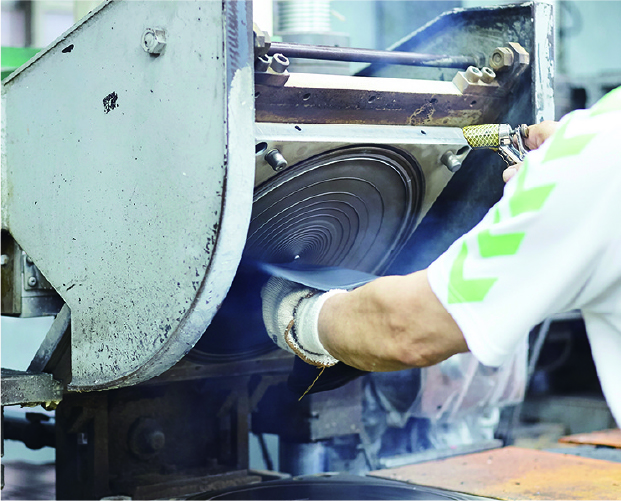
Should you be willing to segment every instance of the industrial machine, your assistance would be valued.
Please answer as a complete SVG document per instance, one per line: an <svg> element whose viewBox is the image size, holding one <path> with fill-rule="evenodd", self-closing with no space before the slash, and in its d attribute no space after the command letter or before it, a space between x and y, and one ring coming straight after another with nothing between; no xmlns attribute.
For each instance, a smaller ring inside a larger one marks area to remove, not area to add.
<svg viewBox="0 0 621 501"><path fill-rule="evenodd" d="M427 266L456 238L476 224L502 194L502 159L488 151L473 150L461 128L474 125L535 123L552 117L553 38L551 5L535 3L447 12L384 52L276 41L252 22L251 1L107 1L2 83L2 315L56 317L27 372L2 371L2 405L42 404L55 412L55 444L58 499L96 499L117 494L147 500L246 485L278 477L278 473L249 471L249 433L279 435L281 471L296 474L330 470L360 472L500 445L494 434L501 407L520 402L524 389L525 351L507 367L493 372L464 355L430 370L365 376L331 391L307 395L301 400L285 386L295 360L274 347L263 331L259 292L267 276L255 263L290 264L337 268L377 275L409 273ZM369 64L355 75L295 72L291 60L360 61Z"/></svg>

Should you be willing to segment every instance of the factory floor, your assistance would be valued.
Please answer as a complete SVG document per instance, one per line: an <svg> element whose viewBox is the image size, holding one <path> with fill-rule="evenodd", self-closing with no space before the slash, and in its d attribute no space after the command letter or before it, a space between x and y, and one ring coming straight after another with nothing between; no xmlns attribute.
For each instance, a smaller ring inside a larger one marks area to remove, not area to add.
<svg viewBox="0 0 621 501"><path fill-rule="evenodd" d="M447 481L443 472L439 478L437 473L446 471L440 463L458 461L451 468L455 478L459 477L459 468L482 469L478 474L473 470L462 476L471 483L485 473L492 471L484 464L479 465L476 457L486 455L483 459L497 463L498 468L493 470L501 479L504 462L514 466L506 468L513 476L520 469L516 467L515 456L530 476L532 468L526 464L532 461L536 471L538 462L551 452L559 453L544 462L547 470L539 474L552 475L546 482L552 489L551 480L561 481L561 487L571 483L558 476L568 468L584 469L590 467L595 469L588 475L576 475L576 477L587 477L592 479L594 475L618 475L621 462L621 433L616 434L617 447L605 447L578 440L568 443L565 435L566 425L558 423L539 423L537 424L521 424L516 431L515 445L511 447L457 457L389 470L373 472L374 476L404 480L434 487L440 487L432 482L438 477L442 483ZM34 464L26 461L4 461L5 486L0 497L6 500L48 500L55 499L55 472L53 463ZM515 482L496 483L496 488L502 485L504 496L494 492L477 492L477 489L486 489L495 482L490 481L481 486L482 479L477 485L463 485L474 490L465 490L471 494L495 497L502 499L514 499L513 495L523 491L505 492L506 485L520 484ZM572 492L564 492L563 499L584 499L580 497L571 497ZM520 497L524 499L542 499L533 491L533 496L526 495ZM456 485L443 486L452 490L461 491ZM608 463L593 462L592 459L608 461ZM607 480L603 477L602 482L594 482L600 486ZM599 499L609 499L600 493ZM598 436L595 432L587 437ZM607 466L612 471L607 471L603 466ZM512 457L504 458L508 453ZM581 437L579 434L570 437Z"/></svg>

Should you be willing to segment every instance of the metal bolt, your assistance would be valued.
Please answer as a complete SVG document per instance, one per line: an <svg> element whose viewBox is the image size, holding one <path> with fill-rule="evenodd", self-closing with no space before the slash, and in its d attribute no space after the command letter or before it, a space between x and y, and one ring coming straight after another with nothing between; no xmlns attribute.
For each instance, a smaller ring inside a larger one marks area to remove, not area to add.
<svg viewBox="0 0 621 501"><path fill-rule="evenodd" d="M490 68L489 67L485 67L483 68L482 69L482 75L481 80L485 83L491 83L495 80L496 76L495 72Z"/></svg>
<svg viewBox="0 0 621 501"><path fill-rule="evenodd" d="M457 172L461 168L462 164L461 160L456 156L454 152L449 150L443 154L441 158L441 162L448 168L450 172Z"/></svg>
<svg viewBox="0 0 621 501"><path fill-rule="evenodd" d="M278 149L273 149L266 153L264 157L268 164L272 167L274 171L278 172L284 170L288 165L287 161Z"/></svg>
<svg viewBox="0 0 621 501"><path fill-rule="evenodd" d="M270 65L270 60L269 56L265 55L264 55L257 57L255 60L254 67L255 71L260 72L266 72Z"/></svg>
<svg viewBox="0 0 621 501"><path fill-rule="evenodd" d="M37 284L37 278L34 276L30 276L28 279L28 285L31 287L35 287Z"/></svg>
<svg viewBox="0 0 621 501"><path fill-rule="evenodd" d="M148 434L145 438L146 446L150 451L155 452L163 448L165 445L166 438L164 433L160 430L156 430Z"/></svg>
<svg viewBox="0 0 621 501"><path fill-rule="evenodd" d="M31 257L27 255L26 255L25 259L27 264L30 265L34 264L33 263L33 261Z"/></svg>
<svg viewBox="0 0 621 501"><path fill-rule="evenodd" d="M290 63L287 57L282 54L275 54L272 58L271 67L274 72L279 73L284 73L288 68Z"/></svg>
<svg viewBox="0 0 621 501"><path fill-rule="evenodd" d="M514 59L514 55L511 49L507 47L497 47L493 52L490 58L490 67L497 72L500 71L504 71L510 68L513 64Z"/></svg>
<svg viewBox="0 0 621 501"><path fill-rule="evenodd" d="M164 50L166 45L166 34L163 29L153 28L147 28L143 34L142 39L142 46L145 51L150 54L157 55L161 54Z"/></svg>
<svg viewBox="0 0 621 501"><path fill-rule="evenodd" d="M481 71L477 68L473 66L469 66L466 70L465 75L467 81L471 83L475 83L479 81L483 75Z"/></svg>
<svg viewBox="0 0 621 501"><path fill-rule="evenodd" d="M9 260L9 256L4 254L2 254L0 258L0 264L1 266L5 266L8 264Z"/></svg>

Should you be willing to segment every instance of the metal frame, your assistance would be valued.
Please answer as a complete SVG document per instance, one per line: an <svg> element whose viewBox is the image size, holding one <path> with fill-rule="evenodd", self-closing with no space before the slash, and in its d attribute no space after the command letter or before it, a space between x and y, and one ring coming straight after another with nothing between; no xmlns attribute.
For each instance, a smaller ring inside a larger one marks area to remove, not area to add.
<svg viewBox="0 0 621 501"><path fill-rule="evenodd" d="M7 229L71 308L71 390L82 391L133 385L165 371L184 356L199 339L227 293L240 260L252 204L252 100L251 8L248 2L204 2L107 1L3 82L2 227ZM154 27L166 33L165 51L148 53L141 45L144 32Z"/></svg>

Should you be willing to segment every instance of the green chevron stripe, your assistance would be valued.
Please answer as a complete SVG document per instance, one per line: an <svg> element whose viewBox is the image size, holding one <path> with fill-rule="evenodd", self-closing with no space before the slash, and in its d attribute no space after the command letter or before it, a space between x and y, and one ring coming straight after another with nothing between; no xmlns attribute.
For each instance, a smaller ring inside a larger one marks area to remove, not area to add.
<svg viewBox="0 0 621 501"><path fill-rule="evenodd" d="M455 304L469 302L479 302L483 300L497 279L496 278L486 279L465 279L463 274L464 268L464 263L468 254L467 244L464 242L460 251L454 262L450 272L448 291L448 304Z"/></svg>
<svg viewBox="0 0 621 501"><path fill-rule="evenodd" d="M556 185L556 183L525 189L524 186L528 168L528 159L526 159L520 173L517 177L516 182L516 189L509 201L510 214L514 217L526 212L532 212L539 211Z"/></svg>
<svg viewBox="0 0 621 501"><path fill-rule="evenodd" d="M493 235L489 229L480 233L477 237L481 257L486 258L501 256L509 256L513 255L517 252L525 233L523 232L512 233ZM500 213L498 207L494 208L494 224L500 223Z"/></svg>
<svg viewBox="0 0 621 501"><path fill-rule="evenodd" d="M591 112L591 116L595 116L607 113L617 111L621 111L621 86L606 95L595 104L592 108Z"/></svg>
<svg viewBox="0 0 621 501"><path fill-rule="evenodd" d="M587 134L566 138L565 135L568 125L572 120L568 120L557 130L553 137L542 162L544 164L549 161L555 160L576 155L582 151L593 138L597 134Z"/></svg>

